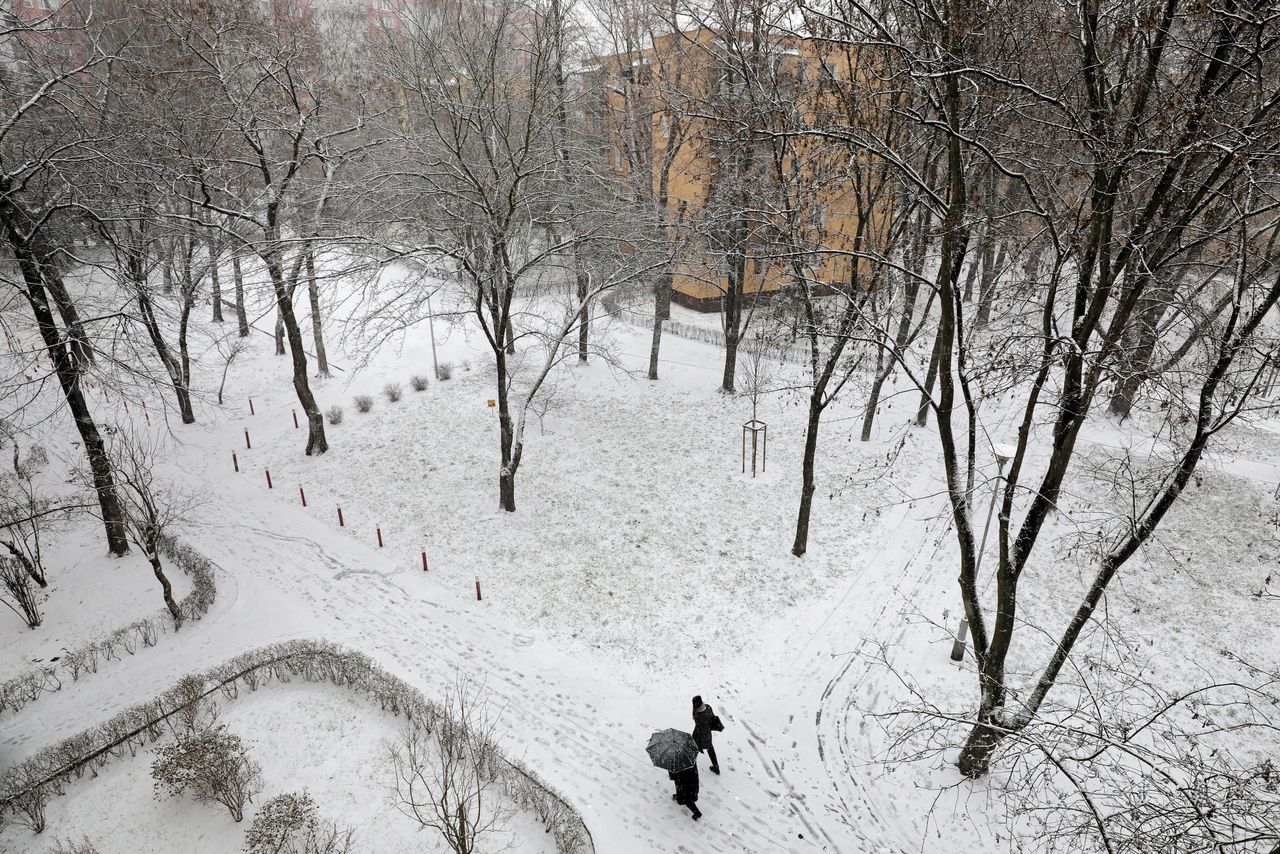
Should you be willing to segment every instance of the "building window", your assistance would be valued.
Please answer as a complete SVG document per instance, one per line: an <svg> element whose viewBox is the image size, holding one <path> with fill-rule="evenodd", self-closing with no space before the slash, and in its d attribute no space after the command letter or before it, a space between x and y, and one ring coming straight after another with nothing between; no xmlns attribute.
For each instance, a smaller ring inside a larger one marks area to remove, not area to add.
<svg viewBox="0 0 1280 854"><path fill-rule="evenodd" d="M753 258L753 272L757 275L762 275L764 270L764 261L762 257L757 256Z"/></svg>

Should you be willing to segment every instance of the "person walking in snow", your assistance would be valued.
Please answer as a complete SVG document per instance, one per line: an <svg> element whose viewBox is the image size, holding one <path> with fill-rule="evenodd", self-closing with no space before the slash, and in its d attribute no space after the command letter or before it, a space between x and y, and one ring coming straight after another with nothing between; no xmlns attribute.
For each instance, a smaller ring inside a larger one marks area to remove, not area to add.
<svg viewBox="0 0 1280 854"><path fill-rule="evenodd" d="M697 805L699 789L699 777L696 764L676 772L669 772L669 777L675 782L676 792L673 796L673 800L680 805L689 807L694 821L698 820L703 816Z"/></svg>
<svg viewBox="0 0 1280 854"><path fill-rule="evenodd" d="M700 695L692 698L694 727L693 736L699 750L707 752L711 762L710 770L717 775L721 774L713 741L713 732L723 731L723 724L710 706L704 703Z"/></svg>

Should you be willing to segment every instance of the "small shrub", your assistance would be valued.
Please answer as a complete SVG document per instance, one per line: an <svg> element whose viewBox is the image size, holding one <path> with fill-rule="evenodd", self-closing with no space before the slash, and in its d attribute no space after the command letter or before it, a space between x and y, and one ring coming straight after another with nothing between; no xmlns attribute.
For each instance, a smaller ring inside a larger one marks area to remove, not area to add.
<svg viewBox="0 0 1280 854"><path fill-rule="evenodd" d="M441 381L448 381L452 376L453 366L451 362L443 362L438 364L436 372L437 374L437 378Z"/></svg>
<svg viewBox="0 0 1280 854"><path fill-rule="evenodd" d="M359 412L366 413L370 411L373 407L373 400L372 396L366 395L358 395L353 398L354 405Z"/></svg>
<svg viewBox="0 0 1280 854"><path fill-rule="evenodd" d="M203 676L188 675L181 678L169 693L170 702L178 706L178 710L170 719L171 725L176 726L176 735L188 736L213 728L217 722L219 711L218 705L205 695L206 680Z"/></svg>
<svg viewBox="0 0 1280 854"><path fill-rule="evenodd" d="M86 837L79 841L75 841L68 839L56 841L54 848L51 850L51 854L100 854L99 849Z"/></svg>
<svg viewBox="0 0 1280 854"><path fill-rule="evenodd" d="M152 765L156 797L180 795L189 790L197 802L223 804L237 823L243 819L243 807L260 789L260 769L248 756L247 750L239 737L219 726L187 736L180 736L175 743L162 746L157 751L158 757Z"/></svg>
<svg viewBox="0 0 1280 854"><path fill-rule="evenodd" d="M315 806L309 794L285 793L267 801L259 812L246 836L246 850L251 854L348 854L354 842L354 829L338 827L334 822L320 820Z"/></svg>
<svg viewBox="0 0 1280 854"><path fill-rule="evenodd" d="M420 392L426 390L429 384L428 378L424 375L413 375L410 380L410 384L413 390Z"/></svg>
<svg viewBox="0 0 1280 854"><path fill-rule="evenodd" d="M342 407L335 405L329 408L326 412L326 417L330 425L337 425L342 423L344 412Z"/></svg>
<svg viewBox="0 0 1280 854"><path fill-rule="evenodd" d="M465 359L461 362L464 372L470 372L471 368L471 363L469 359Z"/></svg>
<svg viewBox="0 0 1280 854"><path fill-rule="evenodd" d="M389 383L383 387L383 393L391 403L398 402L401 398L403 393L403 389L401 385L397 383Z"/></svg>

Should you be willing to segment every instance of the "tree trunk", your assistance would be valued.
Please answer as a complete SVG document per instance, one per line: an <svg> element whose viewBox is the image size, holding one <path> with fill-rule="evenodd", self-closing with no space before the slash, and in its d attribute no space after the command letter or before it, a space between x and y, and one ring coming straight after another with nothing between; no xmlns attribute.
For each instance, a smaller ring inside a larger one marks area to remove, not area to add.
<svg viewBox="0 0 1280 854"><path fill-rule="evenodd" d="M117 556L125 555L129 549L124 521L106 448L83 394L79 371L69 350L60 345L59 335L46 292L41 263L29 243L14 230L13 221L22 215L13 203L0 199L0 224L4 225L10 247L21 270L26 288L24 294L31 308L40 334L52 363L86 452L105 530L110 553Z"/></svg>
<svg viewBox="0 0 1280 854"><path fill-rule="evenodd" d="M145 283L135 281L136 298L144 327L160 360L168 373L175 395L183 424L194 423L194 416L190 399L188 384L183 380L181 366L174 357L164 339L154 312Z"/></svg>
<svg viewBox="0 0 1280 854"><path fill-rule="evenodd" d="M988 773L992 757L997 747L1008 733L985 723L978 723L971 730L962 748L956 764L961 773L972 779L981 777Z"/></svg>
<svg viewBox="0 0 1280 854"><path fill-rule="evenodd" d="M77 360L78 368L85 368L95 363L95 355L74 302L71 298L60 275L56 274L45 278L46 284L65 326L73 357Z"/></svg>
<svg viewBox="0 0 1280 854"><path fill-rule="evenodd" d="M589 277L587 273L581 270L575 249L575 265L578 269L576 277L577 293L580 309L578 342L579 362L585 364L588 360L588 344L590 315L587 300L589 289Z"/></svg>
<svg viewBox="0 0 1280 854"><path fill-rule="evenodd" d="M173 620L176 628L180 628L183 622L182 614L173 596L171 584L163 569L157 550L153 546L148 552L147 556L153 570L154 575L161 585L164 602Z"/></svg>
<svg viewBox="0 0 1280 854"><path fill-rule="evenodd" d="M501 463L499 483L500 495L499 505L502 510L514 513L516 509L515 490L515 479L520 460L521 449L515 438L506 379L507 375L506 354L502 347L498 346L495 351L498 380L498 397Z"/></svg>
<svg viewBox="0 0 1280 854"><path fill-rule="evenodd" d="M1176 285L1154 288L1154 294L1142 299L1135 326L1130 333L1126 346L1121 348L1118 356L1120 376L1109 400L1109 412L1123 420L1128 417L1135 401L1137 392L1145 380L1150 376L1160 323L1170 305Z"/></svg>
<svg viewBox="0 0 1280 854"><path fill-rule="evenodd" d="M991 244L984 246L983 265L983 271L979 284L979 307L975 323L977 328L983 328L989 324L996 290L997 279L1004 266L1007 254L1007 246L1002 243L998 253L992 258L993 252Z"/></svg>
<svg viewBox="0 0 1280 854"><path fill-rule="evenodd" d="M915 422L917 426L924 427L927 423L932 397L932 390L937 378L940 356L943 340L941 328L936 337L926 375L924 387L921 392L921 398Z"/></svg>
<svg viewBox="0 0 1280 854"><path fill-rule="evenodd" d="M275 352L276 356L285 355L286 351L285 346L285 324L282 310L278 310L274 330ZM291 303L291 299L286 296L286 300Z"/></svg>
<svg viewBox="0 0 1280 854"><path fill-rule="evenodd" d="M726 328L725 345L726 349L721 391L730 394L735 393L736 363L739 339L737 330Z"/></svg>
<svg viewBox="0 0 1280 854"><path fill-rule="evenodd" d="M308 291L313 334L316 351L316 355L318 374L323 377L329 377L330 373L324 343L317 278L315 273L314 252L308 245L305 257L306 273L308 280Z"/></svg>
<svg viewBox="0 0 1280 854"><path fill-rule="evenodd" d="M243 276L239 253L233 252L232 257L235 297L235 305L238 327L239 337L247 337L250 333L245 302L245 294Z"/></svg>
<svg viewBox="0 0 1280 854"><path fill-rule="evenodd" d="M190 357L188 343L188 333L190 313L194 306L194 289L184 294L184 301L180 316L178 334L179 358L179 399L182 423L187 424L193 424L195 420L191 402L190 385Z"/></svg>
<svg viewBox="0 0 1280 854"><path fill-rule="evenodd" d="M879 398L884 384L891 372L878 364L875 376L868 395L860 437L860 441L865 442L870 440L872 433L874 420L877 412Z"/></svg>
<svg viewBox="0 0 1280 854"><path fill-rule="evenodd" d="M209 241L209 258L211 282L212 306L212 322L220 323L224 321L222 305L221 283L219 272L219 253L214 241Z"/></svg>
<svg viewBox="0 0 1280 854"><path fill-rule="evenodd" d="M659 377L659 355L663 329L662 328L663 321L670 318L670 297L673 277L671 268L667 266L655 284L655 314L650 353L648 379L656 381Z"/></svg>
<svg viewBox="0 0 1280 854"><path fill-rule="evenodd" d="M308 435L305 453L309 456L323 455L328 449L323 419L309 385L307 358L292 302L292 290L286 282L280 258L273 251L265 259L276 297L278 313L278 323L287 335L292 358L293 382L296 394L308 420ZM277 244L272 235L268 235L268 241L272 246Z"/></svg>
<svg viewBox="0 0 1280 854"><path fill-rule="evenodd" d="M731 263L724 300L724 315L723 326L725 337L725 358L721 392L733 394L736 389L736 363L738 347L742 332L741 320L745 273L745 256L737 255ZM740 230L745 232L745 226Z"/></svg>
<svg viewBox="0 0 1280 854"><path fill-rule="evenodd" d="M815 471L816 451L821 414L824 407L821 400L821 390L810 397L808 420L802 468L802 489L792 554L798 557L803 556L807 550L807 543L813 496L816 488L815 481Z"/></svg>

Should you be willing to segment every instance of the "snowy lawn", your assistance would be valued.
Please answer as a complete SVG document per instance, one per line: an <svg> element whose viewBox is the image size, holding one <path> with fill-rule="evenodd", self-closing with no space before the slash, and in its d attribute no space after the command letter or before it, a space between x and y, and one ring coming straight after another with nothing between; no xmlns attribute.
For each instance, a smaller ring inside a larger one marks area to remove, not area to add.
<svg viewBox="0 0 1280 854"><path fill-rule="evenodd" d="M322 404L346 407L343 424L328 428L332 450L316 460L297 453L302 431L268 429L267 437L242 455L265 489L264 467L270 467L279 500L297 500L301 484L313 513L338 527L336 507L342 506L346 533L374 542L380 526L387 550L404 566L421 572L421 551L427 550L432 580L459 597L472 597L479 577L485 601L529 628L606 655L633 673L705 664L712 669L761 652L762 622L790 624L795 604L828 595L859 563L876 531L874 520L860 520L884 499L865 489L848 489L827 500L852 469L880 454L882 449L847 444L854 420L831 426L824 440L842 449L821 459L811 552L801 561L791 556L804 413L776 394L760 412L770 423L767 469L755 478L742 473L742 422L750 417L749 402L716 393L714 372L675 366L666 382L652 383L599 362L565 371L544 419L532 418L517 482L517 514L497 511L498 432L491 370L478 351L469 356L473 368L417 393L407 387L410 372L430 372L419 340L401 354L391 353L351 379L325 381L319 394ZM399 403L378 397L371 413L356 413L349 396L377 393L388 382L406 385ZM288 396L276 391L263 406L261 418L290 419ZM667 345L674 359L703 357L699 347L673 338ZM640 336L623 327L614 331L623 350L640 349ZM260 356L255 369L281 370Z"/></svg>
<svg viewBox="0 0 1280 854"><path fill-rule="evenodd" d="M135 549L121 559L107 556L100 523L82 517L48 542L44 560L50 586L38 594L43 622L37 629L28 629L24 621L9 609L0 609L0 681L39 666L53 664L62 654L103 638L136 620L157 615L165 609L160 587L146 558ZM191 578L166 559L166 572L173 586L175 599L181 600L191 589Z"/></svg>

